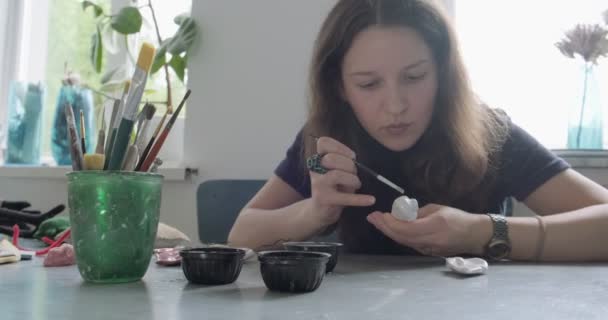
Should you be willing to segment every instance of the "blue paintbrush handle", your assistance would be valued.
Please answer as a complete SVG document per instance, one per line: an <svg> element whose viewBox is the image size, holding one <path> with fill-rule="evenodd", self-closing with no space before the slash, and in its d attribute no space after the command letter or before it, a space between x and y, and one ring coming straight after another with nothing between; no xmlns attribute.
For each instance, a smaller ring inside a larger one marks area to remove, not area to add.
<svg viewBox="0 0 608 320"><path fill-rule="evenodd" d="M109 136L109 141L106 145L105 157L104 170L108 170L109 162L110 161L114 143L115 138L118 130L116 129L111 129L110 138Z"/></svg>
<svg viewBox="0 0 608 320"><path fill-rule="evenodd" d="M130 141L131 134L134 124L133 120L128 120L123 118L119 126L114 143L112 150L111 158L108 166L108 170L121 170L124 157Z"/></svg>

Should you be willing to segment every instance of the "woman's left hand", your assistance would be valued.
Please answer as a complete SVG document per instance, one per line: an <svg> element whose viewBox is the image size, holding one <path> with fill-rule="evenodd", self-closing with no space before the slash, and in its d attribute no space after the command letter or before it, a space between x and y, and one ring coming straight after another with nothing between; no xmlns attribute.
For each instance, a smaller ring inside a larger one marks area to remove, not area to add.
<svg viewBox="0 0 608 320"><path fill-rule="evenodd" d="M461 254L467 254L482 255L486 244L492 236L492 222L486 214L472 214L451 207L434 204L429 204L419 209L417 219L413 221L404 221L396 219L389 213L374 212L367 217L368 221L384 234L398 243L405 246L411 247L425 255L438 256L451 256Z"/></svg>

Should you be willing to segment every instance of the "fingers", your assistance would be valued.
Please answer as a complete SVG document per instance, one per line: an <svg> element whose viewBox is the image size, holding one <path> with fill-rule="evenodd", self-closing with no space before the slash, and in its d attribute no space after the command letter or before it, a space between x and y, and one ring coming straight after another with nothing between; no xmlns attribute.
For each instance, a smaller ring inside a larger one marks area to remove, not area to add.
<svg viewBox="0 0 608 320"><path fill-rule="evenodd" d="M375 202L375 197L369 195L357 194L340 193L336 193L333 197L336 205L344 206L361 207L372 206Z"/></svg>
<svg viewBox="0 0 608 320"><path fill-rule="evenodd" d="M353 160L355 157L355 152L345 145L329 137L322 137L317 139L317 153L323 155L321 159L321 166L329 171L322 175L311 171L311 184L313 191L313 195L319 203L326 205L341 206L372 206L375 202L375 197L369 195L355 194L356 190L361 189L361 182L357 175L357 169Z"/></svg>
<svg viewBox="0 0 608 320"><path fill-rule="evenodd" d="M375 202L375 197L368 195L343 192L336 182L327 182L325 181L327 177L323 176L313 180L313 196L319 204L326 206L372 206ZM327 174L334 174L338 171L332 171ZM353 188L351 183L351 186L345 188Z"/></svg>
<svg viewBox="0 0 608 320"><path fill-rule="evenodd" d="M337 186L341 186L350 189L354 190L358 190L362 185L361 181L358 176L354 175L354 174L336 170L329 171L323 178L322 182L334 187Z"/></svg>
<svg viewBox="0 0 608 320"><path fill-rule="evenodd" d="M367 216L367 220L373 225L380 231L388 237L396 242L407 245L410 245L409 242L407 244L403 243L403 240L400 234L399 234L387 225L386 221L383 217L385 214L379 212L375 212Z"/></svg>
<svg viewBox="0 0 608 320"><path fill-rule="evenodd" d="M355 152L345 145L341 143L336 140L329 137L320 137L317 141L317 153L322 154L328 154L333 153L338 154L350 159L355 159Z"/></svg>
<svg viewBox="0 0 608 320"><path fill-rule="evenodd" d="M429 241L433 236L436 231L429 221L416 220L412 221L402 221L395 218L392 215L379 212L374 212L367 217L368 221L384 234L395 241L403 245L418 248L422 246L429 245Z"/></svg>
<svg viewBox="0 0 608 320"><path fill-rule="evenodd" d="M332 170L323 175L311 172L311 184L314 196L320 204L336 206L369 206L375 204L375 197L367 195L353 193L361 187L361 181L355 174L337 170Z"/></svg>
<svg viewBox="0 0 608 320"><path fill-rule="evenodd" d="M332 183L323 183L324 177L320 177L316 179L312 178L312 196L316 203L325 206L341 206L339 207L353 206L364 207L373 205L376 200L374 196L354 193L354 187L344 187L338 184Z"/></svg>
<svg viewBox="0 0 608 320"><path fill-rule="evenodd" d="M329 170L338 170L354 174L356 174L357 170L354 162L351 158L338 153L326 153L321 159L321 165Z"/></svg>

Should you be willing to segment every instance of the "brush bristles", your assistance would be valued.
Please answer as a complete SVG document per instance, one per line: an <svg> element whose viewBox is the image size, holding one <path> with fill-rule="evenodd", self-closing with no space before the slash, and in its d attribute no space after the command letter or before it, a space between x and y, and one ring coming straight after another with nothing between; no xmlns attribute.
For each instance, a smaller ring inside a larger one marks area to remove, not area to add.
<svg viewBox="0 0 608 320"><path fill-rule="evenodd" d="M103 170L105 160L105 156L102 154L85 154L84 157L84 169L87 170Z"/></svg>
<svg viewBox="0 0 608 320"><path fill-rule="evenodd" d="M156 111L156 107L154 105L150 104L148 104L149 108L146 111L145 116L147 120L148 120L152 119Z"/></svg>
<svg viewBox="0 0 608 320"><path fill-rule="evenodd" d="M147 72L150 68L155 54L155 49L153 45L147 42L144 42L140 50L138 59L137 64L138 67Z"/></svg>

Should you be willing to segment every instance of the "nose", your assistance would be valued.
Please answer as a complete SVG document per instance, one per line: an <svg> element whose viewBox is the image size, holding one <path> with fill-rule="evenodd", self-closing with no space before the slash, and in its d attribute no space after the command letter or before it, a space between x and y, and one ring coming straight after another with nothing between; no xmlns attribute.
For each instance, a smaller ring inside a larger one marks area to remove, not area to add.
<svg viewBox="0 0 608 320"><path fill-rule="evenodd" d="M396 82L394 84L387 86L386 99L386 111L392 115L398 115L406 111L409 105L408 101L407 96L401 87Z"/></svg>

